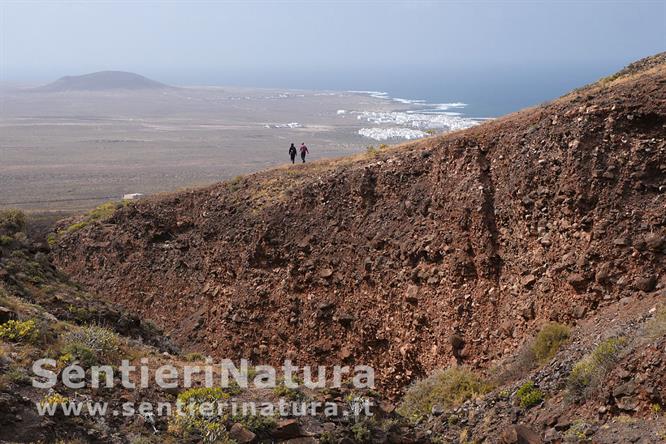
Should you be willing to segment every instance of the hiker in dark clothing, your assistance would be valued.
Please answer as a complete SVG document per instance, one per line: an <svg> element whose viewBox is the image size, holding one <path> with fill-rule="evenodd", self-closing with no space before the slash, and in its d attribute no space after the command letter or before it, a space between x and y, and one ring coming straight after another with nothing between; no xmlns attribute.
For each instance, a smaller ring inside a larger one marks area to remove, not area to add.
<svg viewBox="0 0 666 444"><path fill-rule="evenodd" d="M297 155L297 150L294 144L292 142L291 145L289 148L289 154L293 165L295 163L296 153Z"/></svg>
<svg viewBox="0 0 666 444"><path fill-rule="evenodd" d="M300 149L301 158L303 163L305 163L306 154L310 153L309 152L307 146L303 143L302 142Z"/></svg>

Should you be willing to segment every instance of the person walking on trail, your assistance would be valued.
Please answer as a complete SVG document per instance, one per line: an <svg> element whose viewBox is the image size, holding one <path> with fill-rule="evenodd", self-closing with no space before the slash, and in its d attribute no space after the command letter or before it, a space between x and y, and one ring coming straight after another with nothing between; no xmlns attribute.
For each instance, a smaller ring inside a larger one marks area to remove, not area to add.
<svg viewBox="0 0 666 444"><path fill-rule="evenodd" d="M308 148L307 147L304 143L302 143L300 149L301 158L303 163L305 163L305 160L306 156L309 152Z"/></svg>
<svg viewBox="0 0 666 444"><path fill-rule="evenodd" d="M289 148L289 152L290 158L293 165L295 163L296 153L297 155L297 150L294 144L292 142L291 145Z"/></svg>

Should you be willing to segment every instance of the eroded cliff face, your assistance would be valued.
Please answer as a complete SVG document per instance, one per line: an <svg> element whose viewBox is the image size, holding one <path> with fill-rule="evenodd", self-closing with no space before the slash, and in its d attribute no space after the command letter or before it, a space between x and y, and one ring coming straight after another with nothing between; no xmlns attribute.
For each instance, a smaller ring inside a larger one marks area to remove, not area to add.
<svg viewBox="0 0 666 444"><path fill-rule="evenodd" d="M181 346L218 356L278 364L288 357L300 364L368 364L377 368L377 381L385 393L396 395L414 378L454 362L487 369L511 353L547 319L571 324L592 317L602 308L660 290L664 285L666 234L666 68L663 55L541 107L525 110L465 131L415 142L371 155L262 172L206 188L155 197L120 208L110 218L59 234L52 254L55 264L107 299L156 322Z"/></svg>

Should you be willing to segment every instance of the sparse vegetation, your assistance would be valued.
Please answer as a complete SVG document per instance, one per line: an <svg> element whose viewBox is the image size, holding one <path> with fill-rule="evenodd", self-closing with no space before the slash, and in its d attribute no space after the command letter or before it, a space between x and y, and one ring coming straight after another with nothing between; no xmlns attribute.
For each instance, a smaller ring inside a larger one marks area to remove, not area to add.
<svg viewBox="0 0 666 444"><path fill-rule="evenodd" d="M447 408L457 405L468 399L482 395L490 391L491 387L484 379L465 367L451 367L444 370L437 371L430 376L412 385L406 393L398 409L399 414L411 421L419 421L431 413L433 406L438 405Z"/></svg>
<svg viewBox="0 0 666 444"><path fill-rule="evenodd" d="M9 342L32 343L36 342L39 337L39 332L35 320L31 319L24 321L14 320L10 320L1 325L0 326L0 338Z"/></svg>
<svg viewBox="0 0 666 444"><path fill-rule="evenodd" d="M516 396L519 401L521 407L526 409L539 404L543 401L544 397L542 392L535 385L533 381L528 381L521 386L516 393Z"/></svg>
<svg viewBox="0 0 666 444"><path fill-rule="evenodd" d="M364 420L356 423L352 425L351 430L354 442L361 443L366 443L371 442L372 437L372 433L370 420Z"/></svg>
<svg viewBox="0 0 666 444"><path fill-rule="evenodd" d="M46 238L47 243L49 246L50 247L54 247L57 243L58 239L56 234L54 233L49 233Z"/></svg>
<svg viewBox="0 0 666 444"><path fill-rule="evenodd" d="M276 425L276 421L274 417L260 414L255 414L251 415L236 415L232 417L233 422L239 423L252 432L257 434L266 433Z"/></svg>
<svg viewBox="0 0 666 444"><path fill-rule="evenodd" d="M200 387L186 390L178 395L178 402L182 403L183 407L184 415L178 415L172 416L169 422L169 432L173 434L177 437L185 440L198 439L206 443L232 443L229 438L222 418L217 414L217 408L210 414L204 414L201 409L201 405L209 403L214 404L225 400L229 398L229 394L219 387Z"/></svg>
<svg viewBox="0 0 666 444"><path fill-rule="evenodd" d="M566 432L564 435L565 442L571 443L575 443L588 442L588 438L586 432L591 427L588 423L582 420L576 420Z"/></svg>
<svg viewBox="0 0 666 444"><path fill-rule="evenodd" d="M236 191L241 188L242 183L244 179L244 177L240 175L236 176L232 179L226 182L227 187L232 191Z"/></svg>
<svg viewBox="0 0 666 444"><path fill-rule="evenodd" d="M555 355L562 345L566 343L570 336L570 329L565 325L557 323L548 323L539 332L534 339L528 341L521 346L513 359L506 364L494 370L495 374L492 379L496 385L503 385L524 378L526 374L538 365L543 364L550 360Z"/></svg>
<svg viewBox="0 0 666 444"><path fill-rule="evenodd" d="M662 338L660 337L666 336L666 306L662 306L657 309L654 318L649 321L646 326L646 331L648 336L653 339Z"/></svg>
<svg viewBox="0 0 666 444"><path fill-rule="evenodd" d="M537 335L531 347L535 358L539 363L543 363L551 359L557 352L561 346L563 344L569 339L570 333L570 329L565 325L557 323L549 323L543 327Z"/></svg>
<svg viewBox="0 0 666 444"><path fill-rule="evenodd" d="M112 360L119 352L120 341L117 335L109 329L98 326L90 325L73 331L65 335L63 339L62 357L68 357L72 360L77 359L85 366L92 366L103 362Z"/></svg>
<svg viewBox="0 0 666 444"><path fill-rule="evenodd" d="M583 399L592 391L600 385L604 376L618 360L619 356L627 341L623 338L611 338L602 342L588 355L574 365L567 381L567 385L570 394L574 400L579 400Z"/></svg>
<svg viewBox="0 0 666 444"><path fill-rule="evenodd" d="M21 211L17 209L8 209L0 211L0 234L10 235L19 232L24 232L26 227L26 219L25 214Z"/></svg>
<svg viewBox="0 0 666 444"><path fill-rule="evenodd" d="M280 384L273 388L273 392L276 396L280 398L284 398L289 400L296 401L304 398L304 394L299 390L295 388L290 388L283 384Z"/></svg>
<svg viewBox="0 0 666 444"><path fill-rule="evenodd" d="M183 358L185 361L190 362L204 361L207 357L201 353L197 352L192 352L184 355Z"/></svg>
<svg viewBox="0 0 666 444"><path fill-rule="evenodd" d="M378 149L376 148L372 145L368 145L366 148L366 153L371 157L375 157L378 153Z"/></svg>
<svg viewBox="0 0 666 444"><path fill-rule="evenodd" d="M43 397L40 401L40 405L62 405L69 402L69 398L56 392L47 395Z"/></svg>
<svg viewBox="0 0 666 444"><path fill-rule="evenodd" d="M114 214L117 209L126 205L122 202L109 201L97 207L85 215L83 219L68 226L64 231L67 233L71 233L79 230L95 222L107 220Z"/></svg>

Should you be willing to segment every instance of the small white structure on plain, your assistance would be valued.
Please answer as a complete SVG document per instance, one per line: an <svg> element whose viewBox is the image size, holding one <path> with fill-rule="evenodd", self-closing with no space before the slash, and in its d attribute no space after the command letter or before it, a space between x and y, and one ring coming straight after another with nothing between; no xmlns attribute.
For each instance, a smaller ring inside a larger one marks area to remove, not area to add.
<svg viewBox="0 0 666 444"><path fill-rule="evenodd" d="M129 194L124 194L122 198L122 200L137 200L143 197L145 195L141 193L131 193Z"/></svg>

